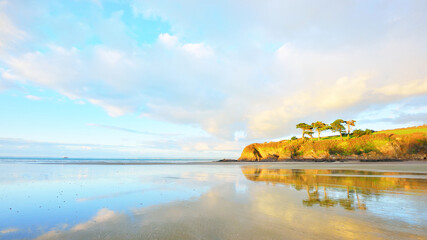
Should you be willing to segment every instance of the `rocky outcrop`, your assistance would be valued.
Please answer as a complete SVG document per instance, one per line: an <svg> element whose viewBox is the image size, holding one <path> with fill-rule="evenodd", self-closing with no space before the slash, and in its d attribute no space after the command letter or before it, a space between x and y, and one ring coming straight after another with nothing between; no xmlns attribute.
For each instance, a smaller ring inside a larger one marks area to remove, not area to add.
<svg viewBox="0 0 427 240"><path fill-rule="evenodd" d="M427 160L427 133L414 133L405 135L384 134L366 135L361 137L341 140L337 139L331 140L322 140L318 141L309 139L285 140L278 142L261 143L256 143L246 146L238 160L243 161L310 161L361 160L377 160L381 161L390 160Z"/></svg>

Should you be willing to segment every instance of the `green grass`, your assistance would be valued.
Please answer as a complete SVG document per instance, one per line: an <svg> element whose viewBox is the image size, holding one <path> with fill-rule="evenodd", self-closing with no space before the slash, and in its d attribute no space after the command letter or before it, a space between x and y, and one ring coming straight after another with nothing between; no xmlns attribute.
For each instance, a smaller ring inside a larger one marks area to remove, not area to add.
<svg viewBox="0 0 427 240"><path fill-rule="evenodd" d="M375 134L379 134L383 133L392 134L400 135L405 134L410 134L419 132L423 133L427 133L427 127L425 124L424 126L414 127L400 129L396 129L380 131L373 133Z"/></svg>
<svg viewBox="0 0 427 240"><path fill-rule="evenodd" d="M327 140L336 139L340 139L340 138L339 134L338 136L331 136L321 137L320 140ZM316 138L315 140L317 141L319 139Z"/></svg>
<svg viewBox="0 0 427 240"><path fill-rule="evenodd" d="M340 139L340 135L332 135L334 136L329 136L321 137L320 140L338 140ZM344 139L348 139L346 135L343 135L343 139L346 140ZM316 137L312 140L318 141L318 138ZM350 135L350 139L352 138L356 138L355 137Z"/></svg>

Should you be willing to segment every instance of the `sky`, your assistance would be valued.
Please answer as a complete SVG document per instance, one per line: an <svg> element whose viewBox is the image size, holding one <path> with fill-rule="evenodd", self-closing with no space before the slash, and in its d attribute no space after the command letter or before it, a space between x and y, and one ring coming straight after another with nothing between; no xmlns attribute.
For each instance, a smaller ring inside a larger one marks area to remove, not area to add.
<svg viewBox="0 0 427 240"><path fill-rule="evenodd" d="M302 122L310 123L318 120L329 123L337 119L356 120L356 128L379 130L425 124L427 117L427 1L357 0L290 1L286 0L257 1L253 0L182 1L154 0L70 0L66 1L44 0L0 0L0 156L25 157L170 158L237 158L246 144L278 140L301 135L295 124Z"/></svg>

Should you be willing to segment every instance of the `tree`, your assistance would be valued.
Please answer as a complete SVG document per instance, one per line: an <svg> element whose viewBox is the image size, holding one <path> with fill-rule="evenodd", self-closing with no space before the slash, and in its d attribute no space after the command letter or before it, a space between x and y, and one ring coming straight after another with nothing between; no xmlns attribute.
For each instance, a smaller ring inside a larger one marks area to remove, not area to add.
<svg viewBox="0 0 427 240"><path fill-rule="evenodd" d="M310 125L305 123L300 123L296 125L296 128L300 128L302 131L302 138L304 138L306 132L313 129L314 128Z"/></svg>
<svg viewBox="0 0 427 240"><path fill-rule="evenodd" d="M366 135L369 135L375 132L374 130L370 129L365 129L365 131L364 131Z"/></svg>
<svg viewBox="0 0 427 240"><path fill-rule="evenodd" d="M345 121L346 126L347 124L348 132L348 139L350 136L351 130L351 126L355 126L356 121L354 120L347 120L349 121Z"/></svg>
<svg viewBox="0 0 427 240"><path fill-rule="evenodd" d="M316 121L318 122L312 123L313 128L318 132L318 140L320 140L320 135L322 131L325 131L330 129L330 126L329 125L324 123L320 121Z"/></svg>
<svg viewBox="0 0 427 240"><path fill-rule="evenodd" d="M306 134L310 136L311 139L313 139L313 136L314 132L309 130L305 132Z"/></svg>
<svg viewBox="0 0 427 240"><path fill-rule="evenodd" d="M364 135L365 135L365 131L364 131L360 129L355 129L353 132L353 136L356 137L360 137Z"/></svg>
<svg viewBox="0 0 427 240"><path fill-rule="evenodd" d="M334 122L330 124L331 128L332 131L334 132L338 132L340 133L340 137L342 141L342 132L345 131L345 127L341 124L345 123L345 121L341 119L338 119L334 121Z"/></svg>
<svg viewBox="0 0 427 240"><path fill-rule="evenodd" d="M370 129L363 130L359 129L355 129L353 132L353 136L358 137L360 137L364 135L369 135L373 133L374 131Z"/></svg>

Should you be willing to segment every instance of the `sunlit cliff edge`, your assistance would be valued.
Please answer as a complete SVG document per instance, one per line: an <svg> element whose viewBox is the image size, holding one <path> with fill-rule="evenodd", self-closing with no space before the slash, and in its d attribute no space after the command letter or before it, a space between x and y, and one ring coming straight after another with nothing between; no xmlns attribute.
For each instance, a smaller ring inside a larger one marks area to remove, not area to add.
<svg viewBox="0 0 427 240"><path fill-rule="evenodd" d="M315 139L302 138L294 140L283 140L278 142L258 143L251 144L245 147L238 161L319 161L352 160L371 161L394 160L427 160L427 126L424 126L401 129L388 130L369 135L339 139L324 138L319 141Z"/></svg>

